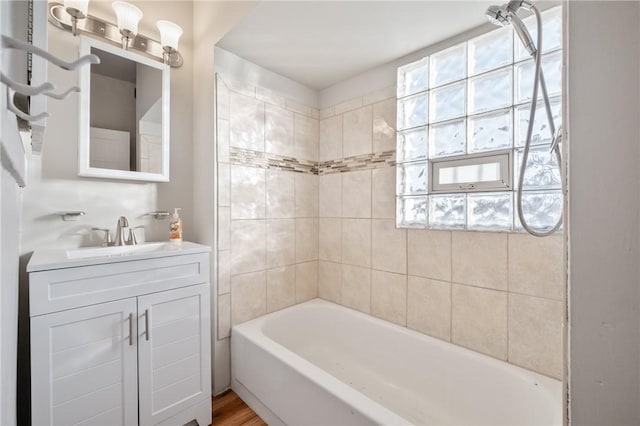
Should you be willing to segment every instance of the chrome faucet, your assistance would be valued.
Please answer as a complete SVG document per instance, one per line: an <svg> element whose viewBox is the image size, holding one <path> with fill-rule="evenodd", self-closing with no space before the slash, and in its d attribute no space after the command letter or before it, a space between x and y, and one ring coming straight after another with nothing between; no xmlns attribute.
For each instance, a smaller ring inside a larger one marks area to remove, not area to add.
<svg viewBox="0 0 640 426"><path fill-rule="evenodd" d="M96 228L92 228L93 231L97 231L104 232L104 239L101 245L102 247L113 246L136 245L138 244L135 232L136 229L144 228L144 226L137 226L130 229L127 217L122 216L118 219L115 237L115 241L111 240L111 235L108 229Z"/></svg>
<svg viewBox="0 0 640 426"><path fill-rule="evenodd" d="M125 233L129 226L127 218L121 215L117 222L117 226L116 231L115 240L113 244L115 246L119 246L128 245L128 242L125 236Z"/></svg>

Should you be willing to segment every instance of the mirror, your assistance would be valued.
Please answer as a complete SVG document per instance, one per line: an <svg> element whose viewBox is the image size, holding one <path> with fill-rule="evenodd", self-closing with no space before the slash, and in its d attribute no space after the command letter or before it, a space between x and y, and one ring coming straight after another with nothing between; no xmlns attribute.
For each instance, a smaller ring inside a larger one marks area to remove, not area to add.
<svg viewBox="0 0 640 426"><path fill-rule="evenodd" d="M119 179L151 181L169 181L169 66L139 54L84 36L80 40L80 55L95 54L102 60L100 64L82 68L80 72L81 99L80 103L79 176Z"/></svg>

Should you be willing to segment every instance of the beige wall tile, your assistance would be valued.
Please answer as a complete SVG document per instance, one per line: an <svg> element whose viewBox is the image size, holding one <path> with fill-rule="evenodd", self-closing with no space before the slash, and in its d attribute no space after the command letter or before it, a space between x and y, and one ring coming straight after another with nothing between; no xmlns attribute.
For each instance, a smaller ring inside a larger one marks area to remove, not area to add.
<svg viewBox="0 0 640 426"><path fill-rule="evenodd" d="M407 324L407 276L403 274L399 274L380 271L372 270L371 287L371 311L373 315L388 321L404 326Z"/></svg>
<svg viewBox="0 0 640 426"><path fill-rule="evenodd" d="M271 153L284 156L291 157L295 156L294 147L294 120L293 113L283 108L267 104L265 106L265 152Z"/></svg>
<svg viewBox="0 0 640 426"><path fill-rule="evenodd" d="M228 250L218 251L218 277L217 290L219 295L229 293L230 291L230 251Z"/></svg>
<svg viewBox="0 0 640 426"><path fill-rule="evenodd" d="M217 339L219 340L230 336L231 324L231 294L228 293L223 295L218 296L217 303L218 301L217 317L218 315L218 326Z"/></svg>
<svg viewBox="0 0 640 426"><path fill-rule="evenodd" d="M294 265L290 265L268 270L266 272L266 288L267 312L272 312L295 304L296 269Z"/></svg>
<svg viewBox="0 0 640 426"><path fill-rule="evenodd" d="M264 147L265 131L264 127L265 111L264 103L256 100L254 98L230 92L230 146L262 152L264 151Z"/></svg>
<svg viewBox="0 0 640 426"><path fill-rule="evenodd" d="M509 291L550 298L563 301L565 276L564 271L564 245L562 237L556 236L542 238L521 234L509 234Z"/></svg>
<svg viewBox="0 0 640 426"><path fill-rule="evenodd" d="M451 232L445 231L408 230L408 273L411 275L446 281L451 281Z"/></svg>
<svg viewBox="0 0 640 426"><path fill-rule="evenodd" d="M294 184L295 174L292 172L276 170L266 170L266 218L292 218L295 214L295 207Z"/></svg>
<svg viewBox="0 0 640 426"><path fill-rule="evenodd" d="M295 179L295 211L296 217L318 217L319 213L319 178L315 175L303 173L294 173Z"/></svg>
<svg viewBox="0 0 640 426"><path fill-rule="evenodd" d="M319 218L319 259L335 262L342 262L342 219L336 218Z"/></svg>
<svg viewBox="0 0 640 426"><path fill-rule="evenodd" d="M509 361L521 366L561 380L562 376L562 334L563 302L516 294L509 294Z"/></svg>
<svg viewBox="0 0 640 426"><path fill-rule="evenodd" d="M376 91L364 96L363 99L363 104L367 105L379 102L388 99L393 98L394 102L397 94L396 84L384 88Z"/></svg>
<svg viewBox="0 0 640 426"><path fill-rule="evenodd" d="M395 180L396 178L395 167L386 167L372 170L372 218L395 219Z"/></svg>
<svg viewBox="0 0 640 426"><path fill-rule="evenodd" d="M217 149L218 159L217 157L219 163L229 163L230 137L230 125L228 120L217 119L218 126L217 131Z"/></svg>
<svg viewBox="0 0 640 426"><path fill-rule="evenodd" d="M507 243L507 233L474 232L452 232L452 282L460 283L501 290L507 290L508 286Z"/></svg>
<svg viewBox="0 0 640 426"><path fill-rule="evenodd" d="M231 168L231 214L232 219L258 219L266 217L265 203L266 183L265 170L259 168L238 166L234 165Z"/></svg>
<svg viewBox="0 0 640 426"><path fill-rule="evenodd" d="M291 265L295 263L295 219L268 219L266 222L266 268L272 268L287 265Z"/></svg>
<svg viewBox="0 0 640 426"><path fill-rule="evenodd" d="M349 157L372 152L372 135L373 125L372 121L373 115L371 105L344 113L343 118L343 153L344 157Z"/></svg>
<svg viewBox="0 0 640 426"><path fill-rule="evenodd" d="M301 114L307 117L311 117L316 114L314 114L314 109L308 106L298 102L292 99L286 99L286 108L291 111L296 113Z"/></svg>
<svg viewBox="0 0 640 426"><path fill-rule="evenodd" d="M434 280L420 277L408 276L408 287L407 326L412 329L447 341L451 340L451 283L443 281Z"/></svg>
<svg viewBox="0 0 640 426"><path fill-rule="evenodd" d="M231 255L231 274L236 275L265 269L266 248L265 227L265 220L240 220L232 222Z"/></svg>
<svg viewBox="0 0 640 426"><path fill-rule="evenodd" d="M320 217L342 217L342 174L336 173L338 174L332 174L319 176L319 213Z"/></svg>
<svg viewBox="0 0 640 426"><path fill-rule="evenodd" d="M230 206L231 198L231 183L230 168L229 164L219 163L218 166L218 206Z"/></svg>
<svg viewBox="0 0 640 426"><path fill-rule="evenodd" d="M372 219L372 268L379 270L404 274L407 273L406 229L396 229L395 224L395 220L389 219Z"/></svg>
<svg viewBox="0 0 640 426"><path fill-rule="evenodd" d="M224 83L230 91L231 94L235 93L239 94L244 95L252 99L255 97L256 89L254 85L241 81L232 79L228 77L224 79Z"/></svg>
<svg viewBox="0 0 640 426"><path fill-rule="evenodd" d="M351 99L334 106L334 114L336 115L341 114L347 111L355 110L363 105L363 100L361 96L357 98Z"/></svg>
<svg viewBox="0 0 640 426"><path fill-rule="evenodd" d="M319 297L335 303L341 303L341 278L342 266L340 263L336 263L323 261L319 261Z"/></svg>
<svg viewBox="0 0 640 426"><path fill-rule="evenodd" d="M343 173L342 176L342 216L349 218L371 218L371 170L365 170L363 171Z"/></svg>
<svg viewBox="0 0 640 426"><path fill-rule="evenodd" d="M265 102L265 104L270 104L277 106L281 108L286 108L286 98L269 89L264 88L256 86L255 91L255 95L258 100ZM270 106L266 105L264 106Z"/></svg>
<svg viewBox="0 0 640 426"><path fill-rule="evenodd" d="M296 219L296 228L295 233L296 237L296 263L304 262L318 259L318 233L319 223L317 218L308 218L302 219Z"/></svg>
<svg viewBox="0 0 640 426"><path fill-rule="evenodd" d="M381 152L395 150L396 146L396 98L388 99L373 105L373 152Z"/></svg>
<svg viewBox="0 0 640 426"><path fill-rule="evenodd" d="M507 360L507 293L505 292L457 284L453 284L452 293L452 342L503 360Z"/></svg>
<svg viewBox="0 0 640 426"><path fill-rule="evenodd" d="M371 219L343 219L342 228L342 262L346 264L355 265L365 267L371 267Z"/></svg>
<svg viewBox="0 0 640 426"><path fill-rule="evenodd" d="M333 117L335 114L335 108L333 107L329 107L320 110L320 116L319 114L320 119L323 119Z"/></svg>
<svg viewBox="0 0 640 426"><path fill-rule="evenodd" d="M349 265L342 265L342 286L341 293L342 305L366 313L370 313L371 307L371 270L367 268L363 268Z"/></svg>
<svg viewBox="0 0 640 426"><path fill-rule="evenodd" d="M310 262L300 263L296 264L296 303L300 303L318 297L318 261L312 261Z"/></svg>
<svg viewBox="0 0 640 426"><path fill-rule="evenodd" d="M266 277L265 270L248 274L232 276L231 308L232 326L266 314Z"/></svg>
<svg viewBox="0 0 640 426"><path fill-rule="evenodd" d="M319 120L307 117L299 114L295 114L294 124L295 134L295 138L294 142L295 146L295 157L298 159L316 161L318 160L319 144Z"/></svg>
<svg viewBox="0 0 640 426"><path fill-rule="evenodd" d="M231 215L229 207L218 207L218 250L226 250L230 249L231 225Z"/></svg>
<svg viewBox="0 0 640 426"><path fill-rule="evenodd" d="M328 118L320 121L319 126L319 161L325 161L339 159L343 157L342 146L343 129L342 124L342 114L334 117Z"/></svg>

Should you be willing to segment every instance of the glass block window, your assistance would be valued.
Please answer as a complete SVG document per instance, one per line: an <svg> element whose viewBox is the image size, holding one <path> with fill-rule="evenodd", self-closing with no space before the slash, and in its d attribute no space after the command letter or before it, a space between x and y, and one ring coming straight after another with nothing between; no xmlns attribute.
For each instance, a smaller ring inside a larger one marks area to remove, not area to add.
<svg viewBox="0 0 640 426"><path fill-rule="evenodd" d="M494 231L522 231L515 205L518 176L529 118L533 79L534 63L510 25L451 47L399 68L397 84L397 118L396 213L397 227ZM535 228L551 227L562 213L561 177L556 158L548 151L552 136L549 129L544 104L539 101L523 190L524 215ZM543 68L557 129L561 124L562 110L562 8L556 7L543 12ZM535 41L537 33L534 17L530 16L524 20Z"/></svg>

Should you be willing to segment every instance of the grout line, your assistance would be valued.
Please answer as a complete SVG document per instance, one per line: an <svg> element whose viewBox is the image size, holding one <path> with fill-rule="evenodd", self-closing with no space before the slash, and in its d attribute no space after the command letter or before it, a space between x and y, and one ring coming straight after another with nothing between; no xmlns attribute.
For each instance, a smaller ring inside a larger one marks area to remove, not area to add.
<svg viewBox="0 0 640 426"><path fill-rule="evenodd" d="M510 292L511 288L510 281L510 265L509 258L510 254L509 245L509 235L508 233L505 239L506 243L506 255L507 287L507 295L506 318L506 359L509 363L510 345L510 313L511 297Z"/></svg>
<svg viewBox="0 0 640 426"><path fill-rule="evenodd" d="M453 309L454 305L453 300L453 232L449 230L449 248L450 270L450 279L449 283L450 289L450 322L449 341L453 342Z"/></svg>

